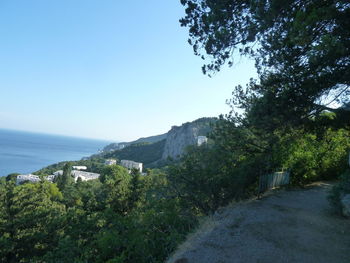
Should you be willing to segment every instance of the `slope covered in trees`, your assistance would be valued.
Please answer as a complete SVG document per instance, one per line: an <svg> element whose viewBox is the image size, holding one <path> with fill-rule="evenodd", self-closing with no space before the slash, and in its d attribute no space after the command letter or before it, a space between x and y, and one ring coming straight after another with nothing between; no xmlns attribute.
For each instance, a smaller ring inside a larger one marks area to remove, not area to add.
<svg viewBox="0 0 350 263"><path fill-rule="evenodd" d="M151 164L161 159L164 149L166 139L153 143L143 143L133 144L122 149L114 151L109 153L103 154L103 158L115 158L121 160L125 159L128 160L132 160L138 162L144 163L146 167Z"/></svg>
<svg viewBox="0 0 350 263"><path fill-rule="evenodd" d="M316 142L327 136L327 131L337 133L339 129L349 130L349 113L343 105L349 102L350 82L350 29L349 25L350 7L348 1L301 1L295 0L283 1L236 1L182 0L181 2L186 8L186 16L180 20L182 25L189 28L189 41L196 54L210 61L203 68L204 73L213 73L219 70L226 62L232 65L234 50L255 59L259 75L258 80L253 80L244 88L240 86L235 88L231 102L232 112L221 119L227 124L223 124L221 136L227 137L227 142L233 141L235 155L251 161L259 167L262 174L284 167L282 158L276 158L274 152L279 151L297 138L303 138L304 134L314 134Z"/></svg>
<svg viewBox="0 0 350 263"><path fill-rule="evenodd" d="M162 262L168 254L193 226L196 221L190 210L180 204L179 200L169 196L170 192L166 188L166 180L164 174L151 172L147 177L142 177L135 171L130 174L125 168L116 165L106 167L102 172L100 179L84 182L79 181L73 184L67 180L59 184L60 189L54 184L44 181L35 184L27 183L20 185L15 185L15 177L3 178L0 182L0 262L136 262Z"/></svg>
<svg viewBox="0 0 350 263"><path fill-rule="evenodd" d="M194 121L185 123L180 126L174 126L169 130L164 139L154 142L143 142L135 143L138 141L148 140L146 139L156 140L164 137L165 136L154 136L140 139L134 142L128 144L123 148L118 150L103 152L101 154L92 156L95 157L125 159L132 160L143 163L145 167L157 167L164 166L167 162L168 158L175 160L180 157L188 146L193 145L197 143L197 137L203 135L205 136L209 134L212 129L212 125L218 120L215 118L201 118Z"/></svg>
<svg viewBox="0 0 350 263"><path fill-rule="evenodd" d="M217 72L223 64L232 60L232 51L238 49L242 54L255 57L259 73L259 80L253 80L244 88L239 86L235 89L231 103L232 111L218 120L210 134L211 144L190 147L177 164L171 165L160 171L150 171L148 176L143 177L134 171L130 174L123 168L116 165L105 167L101 164L94 166L101 171L101 180L73 183L65 177L54 185L44 181L37 184L14 185L15 176L0 180L0 261L8 262L163 262L176 246L197 223L199 217L209 214L234 199L244 198L257 193L259 176L283 169L290 169L291 184L300 185L320 179L335 179L346 170L350 141L349 112L346 106L349 92L350 4L346 1L315 0L305 1L294 0L282 1L274 0L242 1L180 0L186 8L186 15L181 21L182 25L189 27L190 41L196 53L212 60L204 68L205 73ZM153 157L145 154L144 158L155 159L164 141L157 144L141 145L142 150L155 147ZM124 153L134 157L134 147ZM339 199L338 193L334 198Z"/></svg>
<svg viewBox="0 0 350 263"><path fill-rule="evenodd" d="M102 151L104 152L108 152L120 149L122 147L128 146L136 144L149 143L155 143L160 141L164 139L166 139L167 134L160 134L162 135L157 135L153 136L140 138L135 141L128 142L112 143L104 147Z"/></svg>

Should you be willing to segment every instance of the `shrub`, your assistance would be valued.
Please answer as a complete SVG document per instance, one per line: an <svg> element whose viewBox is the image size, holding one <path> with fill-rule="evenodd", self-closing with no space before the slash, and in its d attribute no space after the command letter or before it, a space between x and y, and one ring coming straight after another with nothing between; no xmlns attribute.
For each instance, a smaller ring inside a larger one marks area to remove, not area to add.
<svg viewBox="0 0 350 263"><path fill-rule="evenodd" d="M328 180L337 178L347 168L347 161L348 151L350 147L350 141L349 132L344 129L335 130L327 129L322 135L318 135L311 133L304 134L302 130L298 133L292 134L288 137L282 143L281 149L278 153L283 168L287 169L291 169L291 178L292 184L303 185L318 180Z"/></svg>
<svg viewBox="0 0 350 263"><path fill-rule="evenodd" d="M350 170L347 170L346 172L342 174L340 178L340 182L333 187L329 194L328 198L330 202L336 211L336 212L341 213L342 209L341 199L342 199L344 195L349 194L350 194Z"/></svg>

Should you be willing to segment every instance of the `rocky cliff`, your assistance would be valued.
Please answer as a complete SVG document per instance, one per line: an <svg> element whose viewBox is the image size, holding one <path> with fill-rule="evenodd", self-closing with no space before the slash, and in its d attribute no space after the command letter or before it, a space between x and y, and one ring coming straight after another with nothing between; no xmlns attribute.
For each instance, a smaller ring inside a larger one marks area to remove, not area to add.
<svg viewBox="0 0 350 263"><path fill-rule="evenodd" d="M202 118L195 121L186 123L180 126L173 126L167 134L167 136L162 157L163 160L168 158L177 159L183 154L187 146L197 144L197 136L206 136L210 132L211 128L210 124L216 120L215 118Z"/></svg>
<svg viewBox="0 0 350 263"><path fill-rule="evenodd" d="M94 157L98 156L106 158L128 159L144 163L145 167L154 167L161 166L166 163L168 159L177 160L184 152L189 145L197 144L197 136L206 136L211 130L211 124L218 120L215 118L201 118L191 122L184 123L180 126L174 126L165 134L143 138L137 140L132 142L116 143L106 146L100 154L94 156Z"/></svg>

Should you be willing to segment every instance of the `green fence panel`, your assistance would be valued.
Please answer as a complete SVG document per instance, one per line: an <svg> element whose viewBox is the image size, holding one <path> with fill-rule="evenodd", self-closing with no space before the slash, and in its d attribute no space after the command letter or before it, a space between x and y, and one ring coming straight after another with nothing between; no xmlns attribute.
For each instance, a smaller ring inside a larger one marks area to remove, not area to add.
<svg viewBox="0 0 350 263"><path fill-rule="evenodd" d="M290 172L288 171L284 172L276 172L274 173L261 176L260 175L259 182L259 193L275 188L280 186L289 184L290 178Z"/></svg>

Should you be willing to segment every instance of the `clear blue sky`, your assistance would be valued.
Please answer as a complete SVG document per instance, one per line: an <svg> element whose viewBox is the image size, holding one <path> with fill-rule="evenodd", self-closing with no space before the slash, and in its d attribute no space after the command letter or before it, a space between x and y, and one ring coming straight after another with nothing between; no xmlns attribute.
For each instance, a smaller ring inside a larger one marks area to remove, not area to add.
<svg viewBox="0 0 350 263"><path fill-rule="evenodd" d="M178 125L201 117L216 116L229 111L229 107L225 104L225 100L230 98L234 86L238 84L245 85L249 78L256 75L253 62L237 57L237 64L232 68L227 68L212 78L203 75L201 71L202 60L194 55L191 46L187 44L188 33L186 28L181 28L178 21L185 14L179 0L141 0L129 1L103 0L1 0L0 5L0 128L6 128L76 136L114 140L131 140L141 137L167 132L172 125Z"/></svg>

